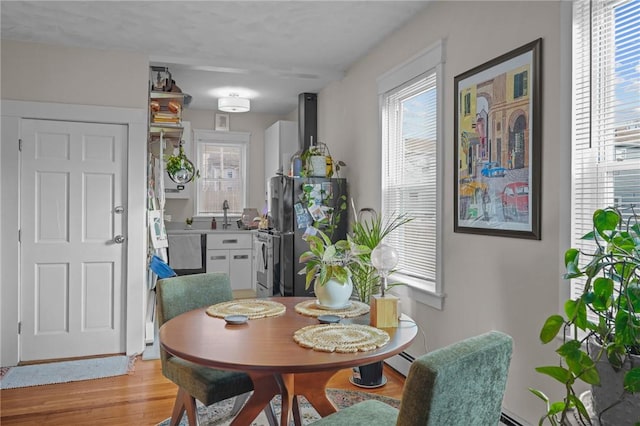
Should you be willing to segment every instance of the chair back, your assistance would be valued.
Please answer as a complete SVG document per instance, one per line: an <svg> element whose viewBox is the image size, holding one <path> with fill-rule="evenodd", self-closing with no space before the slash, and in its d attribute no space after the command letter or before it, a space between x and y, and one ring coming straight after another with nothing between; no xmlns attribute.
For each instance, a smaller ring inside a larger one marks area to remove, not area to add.
<svg viewBox="0 0 640 426"><path fill-rule="evenodd" d="M504 333L493 331L481 335L469 338L421 356L412 363L404 388L397 422L397 426L422 425L476 425L480 426L497 425L499 422L512 350L512 338Z"/></svg>
<svg viewBox="0 0 640 426"><path fill-rule="evenodd" d="M223 302L232 300L233 296L228 275L224 273L204 273L180 276L158 280L156 285L158 326L162 326L167 321L185 312ZM160 348L161 361L164 369L164 364L170 356L164 349Z"/></svg>
<svg viewBox="0 0 640 426"><path fill-rule="evenodd" d="M224 273L203 273L166 278L157 281L156 289L158 306L158 325L162 325L167 321L185 312L223 302L232 300L233 296L228 275Z"/></svg>

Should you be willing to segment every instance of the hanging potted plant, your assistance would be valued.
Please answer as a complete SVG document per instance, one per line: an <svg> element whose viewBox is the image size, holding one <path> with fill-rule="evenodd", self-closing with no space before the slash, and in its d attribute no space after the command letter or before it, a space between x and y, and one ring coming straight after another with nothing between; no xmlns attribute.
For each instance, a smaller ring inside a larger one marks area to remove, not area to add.
<svg viewBox="0 0 640 426"><path fill-rule="evenodd" d="M317 145L312 145L301 154L302 168L301 175L308 177L327 177L327 150L325 144L319 144Z"/></svg>
<svg viewBox="0 0 640 426"><path fill-rule="evenodd" d="M634 211L625 219L615 207L595 211L593 218L593 231L585 235L583 239L593 240L596 245L595 253L587 253L573 247L565 252L566 279L583 278L585 282L582 294L565 302L565 315L551 315L545 322L540 333L540 339L545 344L554 340L559 334L562 338L562 344L556 351L561 358L559 365L538 367L537 371L551 377L562 384L566 390L563 400L551 403L544 393L535 389L529 389L547 404L547 411L541 419L540 423L547 421L553 425L570 425L569 418L575 416L581 424L591 424L591 416L575 389L578 379L592 386L593 413L601 425L631 425L640 423L640 224ZM579 262L581 256L586 258L586 263ZM591 320L587 313L595 316L596 320Z"/></svg>
<svg viewBox="0 0 640 426"><path fill-rule="evenodd" d="M328 146L321 142L316 145L311 145L308 149L304 150L300 156L302 167L300 175L304 177L332 177L335 173L339 178L339 173L342 167L347 165L342 161L334 161L330 153Z"/></svg>
<svg viewBox="0 0 640 426"><path fill-rule="evenodd" d="M314 291L320 305L327 308L336 309L343 308L348 305L353 290L352 275L352 268L364 261L361 256L370 251L368 247L356 244L348 235L347 240L338 240L334 244L324 232L318 230L316 235L307 235L306 240L309 245L309 250L300 255L299 262L307 264L298 274L306 274L305 288L309 289L313 281Z"/></svg>
<svg viewBox="0 0 640 426"><path fill-rule="evenodd" d="M183 145L183 141L180 141L178 154L169 156L166 161L166 171L173 182L180 184L188 183L199 176L199 171L195 169L193 163L189 160L184 152Z"/></svg>

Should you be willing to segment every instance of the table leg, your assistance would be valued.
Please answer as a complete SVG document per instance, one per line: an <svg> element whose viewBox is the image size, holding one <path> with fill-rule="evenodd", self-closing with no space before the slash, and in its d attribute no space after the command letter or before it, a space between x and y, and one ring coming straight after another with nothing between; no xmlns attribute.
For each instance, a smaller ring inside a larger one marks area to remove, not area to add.
<svg viewBox="0 0 640 426"><path fill-rule="evenodd" d="M321 416L324 417L337 411L337 408L331 400L326 396L326 386L331 377L339 370L327 371L309 373L300 373L296 374L294 383L296 395L303 395Z"/></svg>
<svg viewBox="0 0 640 426"><path fill-rule="evenodd" d="M289 373L289 374L276 375L276 380L279 382L281 390L281 425L288 425L292 416L292 409L294 401L295 389L295 382L296 382L294 374ZM295 401L296 405L297 401Z"/></svg>
<svg viewBox="0 0 640 426"><path fill-rule="evenodd" d="M281 392L280 385L274 374L270 373L249 372L248 374L251 378L253 382L254 388L253 394L249 398L244 406L230 423L231 426L245 426L250 424L260 413L265 407L271 401L273 397Z"/></svg>

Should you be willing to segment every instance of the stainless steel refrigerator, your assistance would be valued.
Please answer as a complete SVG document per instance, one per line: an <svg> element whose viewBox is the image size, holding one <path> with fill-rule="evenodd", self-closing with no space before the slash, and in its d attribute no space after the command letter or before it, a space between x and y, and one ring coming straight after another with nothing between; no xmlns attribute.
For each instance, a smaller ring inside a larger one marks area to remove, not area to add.
<svg viewBox="0 0 640 426"><path fill-rule="evenodd" d="M347 203L347 181L343 178L323 178L313 177L295 178L284 176L277 176L270 179L270 215L273 231L280 236L280 243L279 270L279 288L282 296L308 296L313 295L313 287L305 291L305 276L297 273L305 266L298 262L299 256L308 249L308 243L302 239L309 226L313 226L328 234L334 242L346 238L348 218Z"/></svg>

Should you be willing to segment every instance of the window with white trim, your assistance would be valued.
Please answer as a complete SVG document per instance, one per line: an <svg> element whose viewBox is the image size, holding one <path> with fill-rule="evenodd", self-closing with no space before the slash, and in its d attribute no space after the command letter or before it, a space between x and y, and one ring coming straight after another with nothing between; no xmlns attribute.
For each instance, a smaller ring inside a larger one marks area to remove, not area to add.
<svg viewBox="0 0 640 426"><path fill-rule="evenodd" d="M250 134L242 132L227 132L204 130L194 130L194 136L197 162L196 166L200 173L200 177L196 179L196 193L195 216L210 216L224 214L223 206L225 199L229 205L228 215L241 215L246 204L247 188L247 149L250 139Z"/></svg>
<svg viewBox="0 0 640 426"><path fill-rule="evenodd" d="M624 216L629 215L632 207L640 214L640 25L640 0L594 1L579 0L574 2L573 19L573 68L572 221L572 246L592 253L595 248L590 240L581 240L580 237L592 230L592 214L597 209L616 205ZM571 285L572 297L576 297L581 291L585 281L574 279Z"/></svg>
<svg viewBox="0 0 640 426"><path fill-rule="evenodd" d="M399 256L396 278L410 285L438 294L442 293L440 278L439 257L441 242L440 224L442 173L442 86L443 48L440 42L378 79L378 91L380 102L380 112L382 159L382 215L388 216L394 213L406 214L414 219L388 236L385 242L397 249Z"/></svg>

